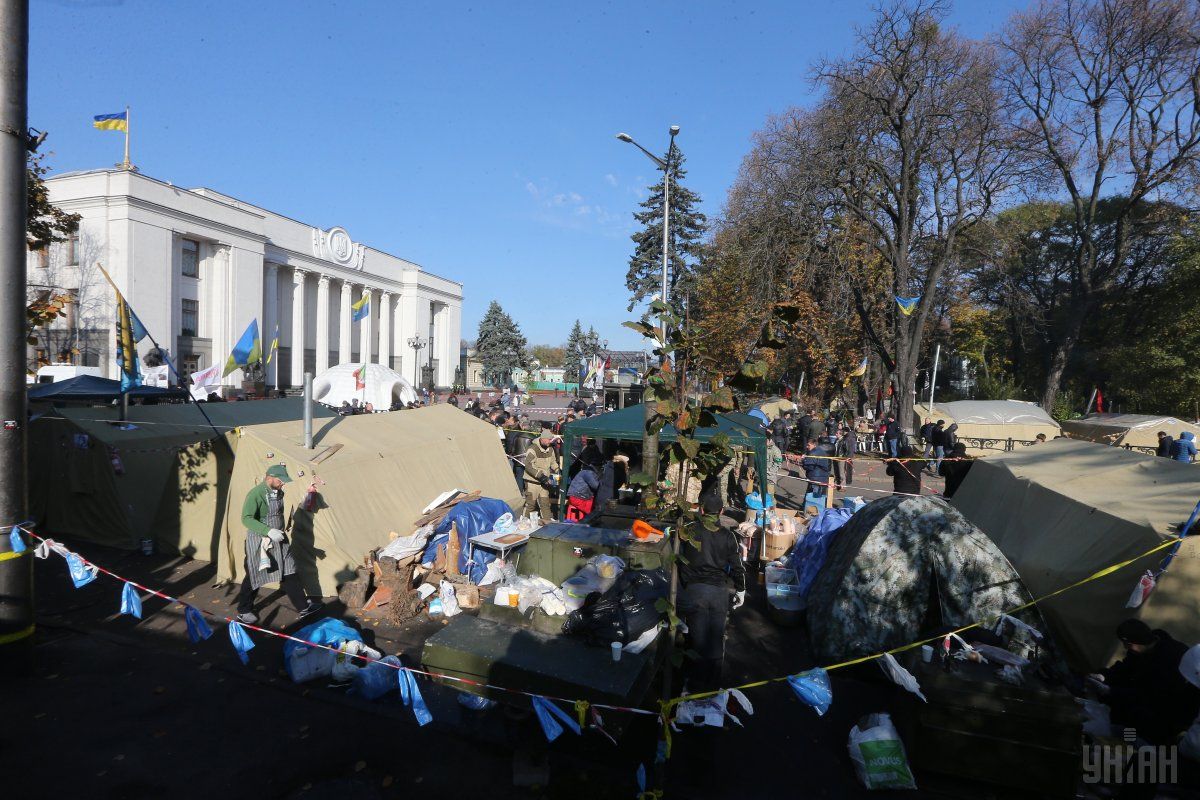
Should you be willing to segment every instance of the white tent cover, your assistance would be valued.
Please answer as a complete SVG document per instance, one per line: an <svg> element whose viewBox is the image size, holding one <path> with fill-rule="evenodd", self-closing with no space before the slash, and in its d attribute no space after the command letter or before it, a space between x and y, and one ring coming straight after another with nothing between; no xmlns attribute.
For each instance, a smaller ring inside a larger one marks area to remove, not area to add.
<svg viewBox="0 0 1200 800"><path fill-rule="evenodd" d="M944 403L934 403L934 413L925 415L936 418L940 415L960 424L983 424L987 425L1004 424L1045 425L1059 426L1040 406L1030 402L1014 400L967 400Z"/></svg>
<svg viewBox="0 0 1200 800"><path fill-rule="evenodd" d="M387 411L395 399L403 403L417 402L417 395L410 382L395 371L379 364L366 364L365 388L358 389L355 374L363 365L358 363L346 363L331 367L313 379L313 396L315 401L335 408L340 407L343 402L350 402L356 399L362 404L371 403L376 411Z"/></svg>

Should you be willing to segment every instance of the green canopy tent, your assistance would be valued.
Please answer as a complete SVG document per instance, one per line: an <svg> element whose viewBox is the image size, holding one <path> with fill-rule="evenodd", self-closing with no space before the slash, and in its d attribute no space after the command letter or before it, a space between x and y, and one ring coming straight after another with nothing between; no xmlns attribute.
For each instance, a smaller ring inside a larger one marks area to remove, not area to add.
<svg viewBox="0 0 1200 800"><path fill-rule="evenodd" d="M571 456L580 437L620 441L641 442L644 432L645 412L640 404L628 408L574 421L562 427L564 461L561 479L558 514L561 519L565 512ZM766 495L767 434L757 418L736 411L716 415L716 426L695 429L695 438L702 442L707 442L720 433L729 436L730 446L753 450L761 495ZM675 441L677 433L673 426L667 425L660 431L659 440L663 444Z"/></svg>

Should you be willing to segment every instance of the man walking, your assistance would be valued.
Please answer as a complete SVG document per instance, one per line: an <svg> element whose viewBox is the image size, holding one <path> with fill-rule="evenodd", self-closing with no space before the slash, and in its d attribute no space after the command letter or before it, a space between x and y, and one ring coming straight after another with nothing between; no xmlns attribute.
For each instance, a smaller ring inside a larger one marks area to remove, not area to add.
<svg viewBox="0 0 1200 800"><path fill-rule="evenodd" d="M833 461L836 489L842 490L844 486L852 484L854 471L853 459L858 449L858 443L855 431L848 425L843 425L841 438L836 442L834 454L845 460Z"/></svg>
<svg viewBox="0 0 1200 800"><path fill-rule="evenodd" d="M931 457L933 453L933 434L936 427L930 418L926 417L920 431L920 435L923 441L924 447L923 457L927 459Z"/></svg>
<svg viewBox="0 0 1200 800"><path fill-rule="evenodd" d="M957 423L953 423L947 428L944 420L938 420L935 426L932 437L935 461L932 472L936 474L940 467L943 458L948 456L957 440L955 433L957 429Z"/></svg>
<svg viewBox="0 0 1200 800"><path fill-rule="evenodd" d="M246 529L245 575L237 597L237 621L249 624L257 624L258 618L252 609L257 591L264 584L278 582L302 620L322 608L322 603L308 598L295 575L294 559L285 532L283 485L291 481L284 465L278 464L268 468L263 481L249 491L243 503L242 521Z"/></svg>
<svg viewBox="0 0 1200 800"><path fill-rule="evenodd" d="M537 510L543 523L553 521L550 497L550 488L554 486L561 468L559 457L553 446L555 437L548 427L543 427L538 439L533 442L526 451L524 456L525 514L530 514Z"/></svg>
<svg viewBox="0 0 1200 800"><path fill-rule="evenodd" d="M689 536L682 539L679 578L682 589L679 595L679 611L688 628L688 646L698 656L686 662L686 689L691 693L713 691L721 687L725 633L730 612L744 604L746 589L745 568L740 556L740 547L734 532L723 526L711 531L700 522L689 524ZM704 514L719 515L722 509L721 497L718 491L707 491L701 499Z"/></svg>
<svg viewBox="0 0 1200 800"><path fill-rule="evenodd" d="M790 415L790 412L783 412L772 421L769 427L768 432L770 438L781 452L786 452L788 447L788 439L789 427L787 419Z"/></svg>

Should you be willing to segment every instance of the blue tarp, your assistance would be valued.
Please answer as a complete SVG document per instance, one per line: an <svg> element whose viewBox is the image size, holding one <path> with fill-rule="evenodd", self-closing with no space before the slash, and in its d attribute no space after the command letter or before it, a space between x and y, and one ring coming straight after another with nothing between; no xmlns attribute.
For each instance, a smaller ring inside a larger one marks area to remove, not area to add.
<svg viewBox="0 0 1200 800"><path fill-rule="evenodd" d="M460 549L458 571L467 575L472 583L478 584L485 574L487 565L497 557L489 550L476 549L468 569L468 538L492 531L497 519L513 511L503 501L492 498L481 498L470 502L460 503L452 508L435 529L421 558L421 563L431 563L436 557L438 547L448 542L451 525L457 530Z"/></svg>
<svg viewBox="0 0 1200 800"><path fill-rule="evenodd" d="M799 594L802 599L807 597L807 593L820 570L827 555L830 541L836 531L848 522L854 512L845 508L823 509L810 524L806 534L795 548L792 555L792 564L797 574Z"/></svg>

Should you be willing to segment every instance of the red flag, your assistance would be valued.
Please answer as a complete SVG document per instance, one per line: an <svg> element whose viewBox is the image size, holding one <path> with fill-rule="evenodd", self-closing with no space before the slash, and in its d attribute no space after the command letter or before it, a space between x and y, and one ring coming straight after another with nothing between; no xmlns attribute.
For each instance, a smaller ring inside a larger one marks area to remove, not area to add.
<svg viewBox="0 0 1200 800"><path fill-rule="evenodd" d="M1096 407L1097 413L1104 413L1103 402L1103 396L1101 391L1097 387L1096 392Z"/></svg>
<svg viewBox="0 0 1200 800"><path fill-rule="evenodd" d="M356 390L365 390L365 370L366 364L363 364L359 369L354 372L354 376L356 380Z"/></svg>

